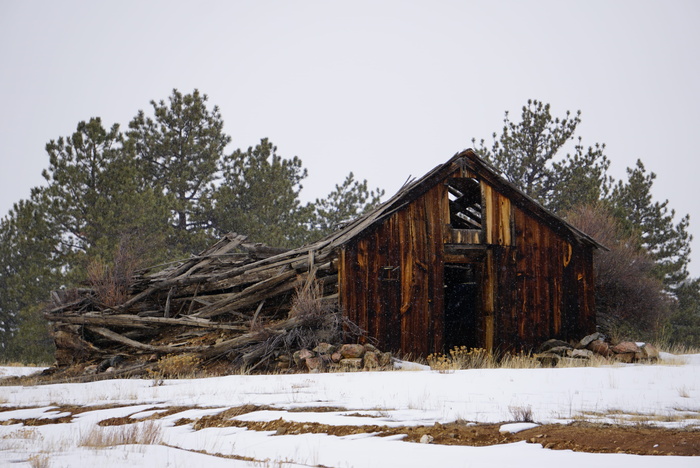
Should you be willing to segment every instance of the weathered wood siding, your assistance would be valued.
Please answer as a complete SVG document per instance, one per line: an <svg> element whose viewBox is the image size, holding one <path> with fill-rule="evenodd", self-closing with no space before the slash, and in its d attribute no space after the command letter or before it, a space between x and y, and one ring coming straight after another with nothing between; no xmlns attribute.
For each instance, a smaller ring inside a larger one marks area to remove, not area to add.
<svg viewBox="0 0 700 468"><path fill-rule="evenodd" d="M483 214L485 220L484 224L485 240L485 244L507 246L512 244L512 217L511 204L509 199L499 193L488 184L481 181Z"/></svg>
<svg viewBox="0 0 700 468"><path fill-rule="evenodd" d="M513 208L514 222L514 246L493 246L493 255L496 260L497 288L496 326L494 342L497 348L508 350L530 349L551 338L568 339L577 339L595 330L595 314L593 308L592 257L590 248L571 244L549 227L539 222L519 208Z"/></svg>
<svg viewBox="0 0 700 468"><path fill-rule="evenodd" d="M569 240L527 210L521 199L515 203L487 181L481 180L482 204L482 229L457 230L450 227L450 211L446 184L438 182L383 221L363 232L342 247L339 260L339 300L348 317L378 339L380 348L420 355L444 351L444 270L445 262L479 264L480 304L477 320L478 346L501 351L532 349L550 338L577 339L594 330L592 248ZM462 171L461 176L476 177L472 172ZM460 176L456 168L448 177ZM445 244L452 247L446 252Z"/></svg>
<svg viewBox="0 0 700 468"><path fill-rule="evenodd" d="M443 226L449 222L449 212L446 208L447 199L446 188L443 184L438 184L383 222L344 247L340 255L339 272L340 302L349 318L368 331L370 335L377 338L384 349L400 351L417 355L425 355L443 348Z"/></svg>

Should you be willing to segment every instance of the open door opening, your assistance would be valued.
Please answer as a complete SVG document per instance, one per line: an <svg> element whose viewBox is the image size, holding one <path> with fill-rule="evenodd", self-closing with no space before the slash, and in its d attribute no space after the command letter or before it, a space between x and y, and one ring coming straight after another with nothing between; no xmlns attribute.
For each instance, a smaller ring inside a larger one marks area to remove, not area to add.
<svg viewBox="0 0 700 468"><path fill-rule="evenodd" d="M444 268L444 296L445 318L444 323L445 329L444 340L446 353L456 346L465 346L469 348L479 347L481 343L479 329L480 303L480 291L479 282L481 265L474 263L466 263L462 264L446 264Z"/></svg>

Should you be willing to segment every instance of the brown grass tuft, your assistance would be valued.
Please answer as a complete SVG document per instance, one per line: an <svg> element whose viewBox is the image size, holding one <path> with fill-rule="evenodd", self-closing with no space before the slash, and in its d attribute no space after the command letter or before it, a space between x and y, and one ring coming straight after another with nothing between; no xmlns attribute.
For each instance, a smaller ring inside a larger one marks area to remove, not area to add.
<svg viewBox="0 0 700 468"><path fill-rule="evenodd" d="M155 370L151 372L154 378L162 379L165 378L193 378L202 361L197 356L190 354L173 354L159 358Z"/></svg>
<svg viewBox="0 0 700 468"><path fill-rule="evenodd" d="M131 444L150 445L160 444L162 441L162 431L160 425L153 421L147 421L141 424L131 424L122 426L96 427L80 438L79 445L84 447L103 448L119 445L127 445Z"/></svg>

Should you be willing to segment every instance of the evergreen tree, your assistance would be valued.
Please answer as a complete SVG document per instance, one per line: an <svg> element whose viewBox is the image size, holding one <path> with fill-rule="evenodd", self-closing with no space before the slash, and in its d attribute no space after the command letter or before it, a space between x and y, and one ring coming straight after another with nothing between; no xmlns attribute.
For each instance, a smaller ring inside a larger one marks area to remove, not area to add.
<svg viewBox="0 0 700 468"><path fill-rule="evenodd" d="M216 202L212 218L216 229L222 233L232 231L248 235L251 240L279 247L296 247L306 240L313 210L313 205L302 205L299 196L302 187L301 182L307 175L307 171L298 157L287 159L277 154L277 148L267 139L262 139L259 144L244 151L238 149L225 157L222 163L223 182L216 192Z"/></svg>
<svg viewBox="0 0 700 468"><path fill-rule="evenodd" d="M4 355L10 356L12 352L13 338L19 331L21 324L27 323L28 317L36 317L34 306L48 300L49 292L62 284L63 276L56 260L59 236L45 220L44 212L32 201L21 201L16 203L8 215L0 221L0 297L0 352Z"/></svg>
<svg viewBox="0 0 700 468"><path fill-rule="evenodd" d="M592 147L585 148L579 136L573 154L562 155L561 151L568 142L575 139L575 132L580 120L580 110L573 116L568 110L563 118L552 117L549 105L536 100L528 100L527 105L522 108L521 121L517 123L511 122L508 111L505 113L504 124L501 136L494 132L492 145L489 149L482 138L476 151L493 165L508 180L527 194L551 210L562 213L578 203L593 203L607 192L610 181L606 174L609 162L604 154L605 145L596 144ZM471 139L476 147L477 139Z"/></svg>
<svg viewBox="0 0 700 468"><path fill-rule="evenodd" d="M208 97L195 89L192 94L183 94L175 89L167 101L150 101L153 108L153 118L147 117L142 110L129 124L128 143L134 150L150 182L172 198L172 226L180 233L176 240L182 250L193 252L205 247L211 239L206 235L211 226L209 216L211 212L213 193L212 183L216 180L219 161L223 158L225 149L231 138L223 132L223 122L217 106L209 110L206 105Z"/></svg>
<svg viewBox="0 0 700 468"><path fill-rule="evenodd" d="M669 318L667 325L667 339L672 344L679 344L696 348L700 347L700 279L696 278L697 279L687 280L680 284L676 290L677 302L672 315Z"/></svg>
<svg viewBox="0 0 700 468"><path fill-rule="evenodd" d="M596 143L593 147L584 148L580 136L573 154L567 154L563 160L553 162L552 178L554 178L552 194L547 207L556 213L565 215L569 211L580 205L591 205L608 196L613 179L606 174L609 167L609 161L604 154L605 145Z"/></svg>
<svg viewBox="0 0 700 468"><path fill-rule="evenodd" d="M65 270L75 275L73 281L80 281L84 276L84 270L90 258L99 257L108 260L123 237L128 235L150 244L155 259L165 256L164 236L167 232L168 200L162 193L147 184L132 154L122 146L122 136L116 123L108 130L104 129L100 118L94 118L87 122L80 122L75 133L69 137L50 141L46 147L49 158L49 167L43 173L48 186L32 190L32 198L45 215L47 222L58 236L57 257Z"/></svg>
<svg viewBox="0 0 700 468"><path fill-rule="evenodd" d="M669 208L669 200L661 202L654 201L651 193L656 174L647 172L642 162L638 160L635 167L627 169L628 181L616 183L608 200L626 231L636 236L638 247L644 249L653 259L656 265L654 271L655 276L663 281L668 291L673 292L688 278L687 266L690 258L692 236L688 232L689 216L685 215L679 222L674 224L675 210Z"/></svg>
<svg viewBox="0 0 700 468"><path fill-rule="evenodd" d="M49 167L41 173L48 183L47 187L34 189L31 196L40 202L53 228L62 234L57 249L65 256L86 251L99 236L103 224L98 221L101 215L97 208L99 198L104 188L112 182L107 174L107 170L117 155L120 133L116 124L107 131L102 125L100 118L94 118L87 122L79 122L76 131L71 136L50 141L45 147L49 157Z"/></svg>
<svg viewBox="0 0 700 468"><path fill-rule="evenodd" d="M315 203L315 219L314 226L315 232L314 236L319 238L331 233L344 223L355 218L377 206L385 191L379 188L369 191L366 179L361 182L354 179L354 175L351 171L342 184L336 184L334 189L325 199L317 199Z"/></svg>
<svg viewBox="0 0 700 468"><path fill-rule="evenodd" d="M52 364L54 361L55 346L52 338L49 333L49 325L43 315L44 307L38 302L33 305L25 307L19 311L18 318L18 325L16 331L10 337L4 357L9 361L25 363L48 365Z"/></svg>

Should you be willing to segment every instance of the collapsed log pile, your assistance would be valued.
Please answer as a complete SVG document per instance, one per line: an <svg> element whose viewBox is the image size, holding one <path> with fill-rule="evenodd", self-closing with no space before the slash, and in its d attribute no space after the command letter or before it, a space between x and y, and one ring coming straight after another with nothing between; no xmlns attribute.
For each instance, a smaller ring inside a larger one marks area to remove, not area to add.
<svg viewBox="0 0 700 468"><path fill-rule="evenodd" d="M288 251L246 242L246 236L231 233L199 255L156 272L139 271L129 283L125 302L110 305L95 287L53 293L53 306L44 313L50 323L57 350L56 363L58 368L107 362L118 356L121 366L127 368L144 368L167 354L188 354L194 356L201 365L222 364L250 369L269 367L282 355L290 355L297 349L312 348L322 342L340 342L344 333L355 340L362 332L342 317L337 305L337 260L327 242Z"/></svg>

